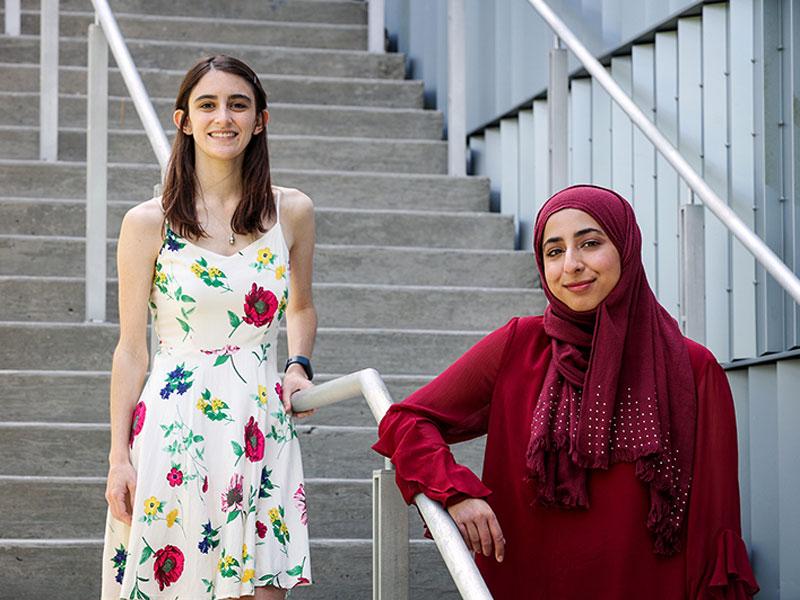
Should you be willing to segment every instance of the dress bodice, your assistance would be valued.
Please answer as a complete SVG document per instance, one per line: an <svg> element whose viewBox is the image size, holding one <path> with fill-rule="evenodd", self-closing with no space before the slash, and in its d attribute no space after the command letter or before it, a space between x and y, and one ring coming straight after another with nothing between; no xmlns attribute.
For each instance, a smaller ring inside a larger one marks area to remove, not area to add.
<svg viewBox="0 0 800 600"><path fill-rule="evenodd" d="M227 347L247 348L256 347L275 337L288 302L289 253L279 221L262 236L235 254L227 256L203 248L180 236L167 225L165 238L157 259L150 301L156 332L160 341L159 349L174 352L202 352L206 354L224 352Z"/></svg>

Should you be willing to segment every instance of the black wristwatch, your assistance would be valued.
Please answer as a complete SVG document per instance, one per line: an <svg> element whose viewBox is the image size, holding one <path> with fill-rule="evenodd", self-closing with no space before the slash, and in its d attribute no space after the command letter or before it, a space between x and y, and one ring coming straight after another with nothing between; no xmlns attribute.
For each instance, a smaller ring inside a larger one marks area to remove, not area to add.
<svg viewBox="0 0 800 600"><path fill-rule="evenodd" d="M296 355L288 358L284 370L285 373L292 364L298 364L302 366L304 370L309 381L313 380L313 370L311 364L310 359L304 356L300 355Z"/></svg>

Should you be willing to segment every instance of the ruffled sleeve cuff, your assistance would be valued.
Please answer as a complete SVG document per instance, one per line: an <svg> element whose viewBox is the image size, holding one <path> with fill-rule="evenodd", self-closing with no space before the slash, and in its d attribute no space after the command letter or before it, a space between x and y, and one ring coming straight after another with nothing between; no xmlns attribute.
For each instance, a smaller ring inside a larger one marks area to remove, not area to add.
<svg viewBox="0 0 800 600"><path fill-rule="evenodd" d="M730 529L725 529L719 533L716 546L715 564L709 584L709 593L711 598L723 600L747 600L757 593L759 589L752 570L744 542L739 535Z"/></svg>
<svg viewBox="0 0 800 600"><path fill-rule="evenodd" d="M373 447L375 451L391 459L395 467L397 485L406 503L411 504L418 493L423 493L431 499L447 506L467 497L484 498L492 493L471 470L456 463L449 449L441 440L432 423L403 414L398 411L389 411L380 426L381 437Z"/></svg>

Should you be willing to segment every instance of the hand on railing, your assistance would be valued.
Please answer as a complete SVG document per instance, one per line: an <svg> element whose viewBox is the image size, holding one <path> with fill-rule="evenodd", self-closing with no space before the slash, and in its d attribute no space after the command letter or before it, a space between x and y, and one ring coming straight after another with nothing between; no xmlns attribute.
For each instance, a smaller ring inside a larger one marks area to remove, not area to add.
<svg viewBox="0 0 800 600"><path fill-rule="evenodd" d="M422 494L418 494L414 500L462 597L471 600L485 600L492 598L477 568L472 555L464 541L457 525L441 505ZM380 422L392 403L391 397L379 373L374 369L365 369L327 382L297 393L292 398L292 404L295 411L306 411L318 408L344 400L364 396L377 422Z"/></svg>

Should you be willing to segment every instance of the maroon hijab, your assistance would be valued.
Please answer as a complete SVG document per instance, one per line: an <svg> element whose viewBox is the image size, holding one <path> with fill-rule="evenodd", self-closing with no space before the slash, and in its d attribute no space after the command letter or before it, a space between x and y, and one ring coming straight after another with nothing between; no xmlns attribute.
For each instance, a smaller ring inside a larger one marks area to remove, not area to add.
<svg viewBox="0 0 800 600"><path fill-rule="evenodd" d="M538 213L534 234L534 249L544 291L550 303L544 314L544 329L552 339L552 360L533 416L527 462L539 503L564 507L588 507L587 482L590 469L606 469L615 462L636 462L636 474L649 489L651 502L647 525L654 537L654 552L668 556L678 552L691 481L697 404L690 361L678 324L656 299L646 279L641 257L641 235L631 205L618 194L600 187L581 185L565 189L551 197ZM575 312L557 299L547 287L543 267L542 246L544 227L551 214L569 207L586 212L598 222L620 254L621 278L609 295L593 311Z"/></svg>

